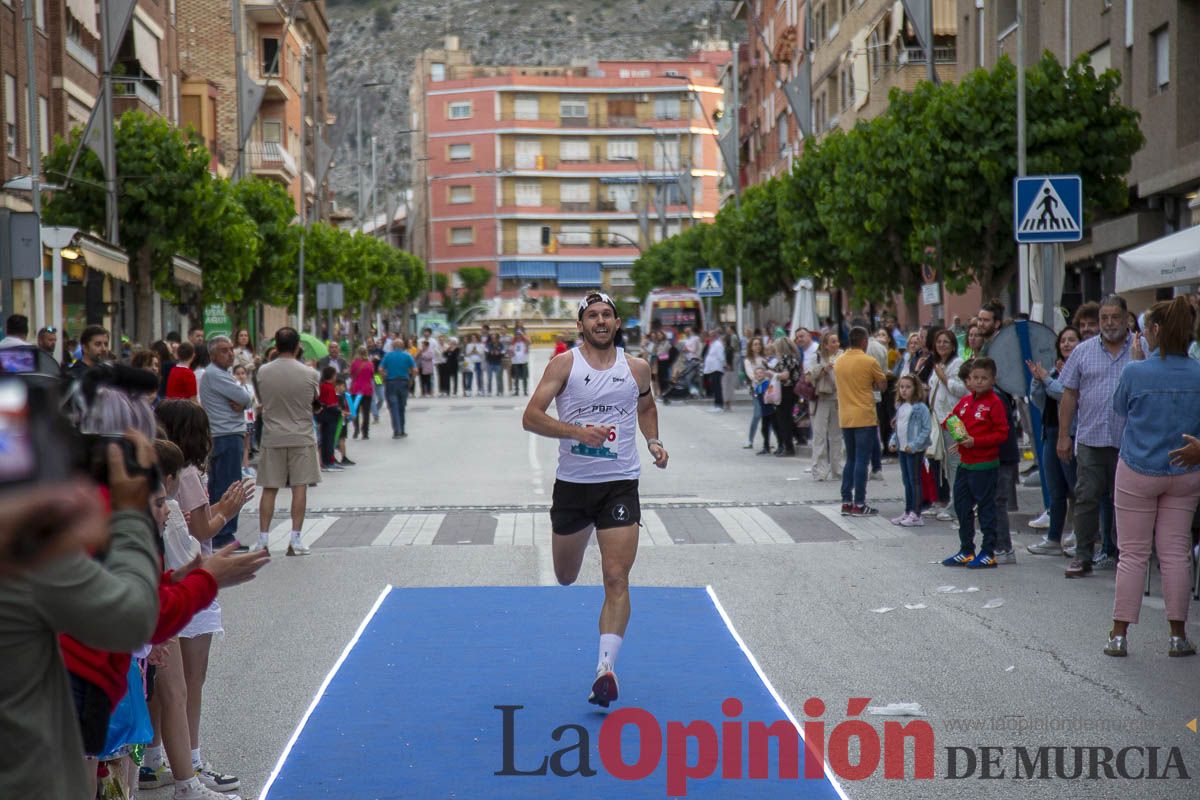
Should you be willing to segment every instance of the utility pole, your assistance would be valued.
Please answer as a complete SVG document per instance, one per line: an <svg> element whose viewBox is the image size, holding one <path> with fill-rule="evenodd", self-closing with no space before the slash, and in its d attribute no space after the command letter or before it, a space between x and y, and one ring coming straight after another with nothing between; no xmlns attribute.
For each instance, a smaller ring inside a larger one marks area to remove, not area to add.
<svg viewBox="0 0 1200 800"><path fill-rule="evenodd" d="M376 239L378 235L377 230L379 224L377 213L377 192L376 169L376 148L377 140L375 135L370 136L371 154L371 188L370 192L372 235Z"/></svg>
<svg viewBox="0 0 1200 800"><path fill-rule="evenodd" d="M299 214L301 227L298 258L297 330L302 332L305 312L305 238L307 218L307 209L305 179L305 171L307 140L305 117L306 107L306 82L305 67L311 46L306 44L304 56L301 61L300 92L301 130L299 162L300 184L300 193ZM318 188L314 186L314 196ZM314 151L316 141L314 137Z"/></svg>
<svg viewBox="0 0 1200 800"><path fill-rule="evenodd" d="M739 43L735 41L733 45L732 72L732 101L733 162L731 166L734 190L735 210L740 212L740 130L739 119L740 115L739 96ZM735 266L736 283L735 288L736 318L737 334L740 338L744 332L743 321L743 289L741 265L739 261Z"/></svg>
<svg viewBox="0 0 1200 800"><path fill-rule="evenodd" d="M231 0L231 20L235 51L235 76L237 149L234 176L234 180L240 180L244 174L245 143L243 138L244 124L243 117L244 113L243 104L245 96L243 82L243 45L241 27L241 12L239 0ZM286 28L285 36L279 47L283 47L286 41Z"/></svg>
<svg viewBox="0 0 1200 800"><path fill-rule="evenodd" d="M1017 124L1017 176L1023 178L1026 174L1025 65L1025 49L1024 0L1016 0L1016 21L1017 25L1016 56ZM1029 270L1028 247L1024 245L1018 245L1019 267L1018 296L1018 307L1020 312L1028 312L1030 308L1029 285ZM992 298L984 298L985 303Z"/></svg>
<svg viewBox="0 0 1200 800"><path fill-rule="evenodd" d="M38 223L38 241L35 249L39 262L34 283L34 331L38 330L45 325L45 296L43 273L40 261L42 253L40 231L42 222L40 177L41 173L41 158L39 120L40 110L37 100L37 82L33 2L41 0L23 0L22 5L25 30L27 73L28 137L31 171L31 193L32 207Z"/></svg>
<svg viewBox="0 0 1200 800"><path fill-rule="evenodd" d="M924 34L926 45L927 79L932 84L937 84L937 79L935 65L934 50L933 27L933 0L926 0L927 4L924 25L925 29Z"/></svg>
<svg viewBox="0 0 1200 800"><path fill-rule="evenodd" d="M356 210L356 215L360 224L364 216L363 211L365 203L364 170L361 113L361 95L356 95L355 102L356 146L355 153L358 183L358 200Z"/></svg>

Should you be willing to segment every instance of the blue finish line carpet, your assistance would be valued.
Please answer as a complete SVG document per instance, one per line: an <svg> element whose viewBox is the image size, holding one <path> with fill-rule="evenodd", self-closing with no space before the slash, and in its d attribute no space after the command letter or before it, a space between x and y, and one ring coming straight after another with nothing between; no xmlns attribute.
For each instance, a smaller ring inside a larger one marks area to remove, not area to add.
<svg viewBox="0 0 1200 800"><path fill-rule="evenodd" d="M597 660L597 619L604 595L600 586L394 589L384 594L324 686L261 795L266 800L417 798L655 798L678 796L683 765L713 764L711 777L687 777L681 786L689 798L801 798L809 800L844 797L830 780L804 778L804 744L798 746L799 778L781 778L777 739L766 748L768 777L750 779L749 729L754 721L769 725L787 718L705 589L633 588L632 617L617 665L621 697L607 710L586 703ZM719 739L704 753L697 737L668 737L668 723L707 722ZM604 719L621 711L645 724L609 725L602 736ZM721 706L728 697L741 700L741 712L728 716ZM634 779L618 777L622 769L647 773ZM669 753L688 755L669 770ZM668 790L668 771L675 779L673 796Z"/></svg>

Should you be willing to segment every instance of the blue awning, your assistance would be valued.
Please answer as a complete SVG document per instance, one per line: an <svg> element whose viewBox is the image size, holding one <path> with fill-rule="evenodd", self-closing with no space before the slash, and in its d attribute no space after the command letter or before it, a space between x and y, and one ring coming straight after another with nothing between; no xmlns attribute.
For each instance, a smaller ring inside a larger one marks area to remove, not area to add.
<svg viewBox="0 0 1200 800"><path fill-rule="evenodd" d="M601 274L601 262L558 262L557 282L560 287L598 288L602 285Z"/></svg>
<svg viewBox="0 0 1200 800"><path fill-rule="evenodd" d="M499 278L504 279L531 280L544 280L557 278L557 264L552 261L522 261L510 260L500 262L500 271Z"/></svg>

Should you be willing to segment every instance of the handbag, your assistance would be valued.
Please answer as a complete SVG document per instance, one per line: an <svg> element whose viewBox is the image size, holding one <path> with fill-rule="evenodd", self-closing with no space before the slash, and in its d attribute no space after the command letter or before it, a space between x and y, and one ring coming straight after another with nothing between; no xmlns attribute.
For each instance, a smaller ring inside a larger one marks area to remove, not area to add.
<svg viewBox="0 0 1200 800"><path fill-rule="evenodd" d="M768 386L764 394L763 400L764 404L778 406L781 401L781 389L779 381L777 377L772 377Z"/></svg>

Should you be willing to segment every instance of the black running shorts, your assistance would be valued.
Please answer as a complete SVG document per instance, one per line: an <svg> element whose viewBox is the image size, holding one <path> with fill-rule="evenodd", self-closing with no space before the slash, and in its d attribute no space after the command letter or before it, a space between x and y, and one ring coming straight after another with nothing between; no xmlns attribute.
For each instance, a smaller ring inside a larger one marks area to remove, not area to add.
<svg viewBox="0 0 1200 800"><path fill-rule="evenodd" d="M640 524L640 503L638 493L638 479L586 484L555 480L551 511L552 531L557 534L573 534L593 525L599 530L630 526Z"/></svg>

